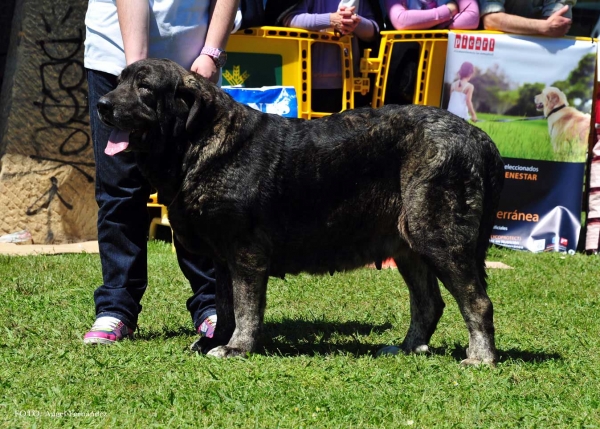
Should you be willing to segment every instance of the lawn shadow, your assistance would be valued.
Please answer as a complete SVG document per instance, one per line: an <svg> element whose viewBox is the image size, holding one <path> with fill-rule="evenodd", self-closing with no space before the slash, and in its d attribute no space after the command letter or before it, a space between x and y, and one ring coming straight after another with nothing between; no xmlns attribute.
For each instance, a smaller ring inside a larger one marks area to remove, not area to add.
<svg viewBox="0 0 600 429"><path fill-rule="evenodd" d="M563 360L563 356L557 353L543 352L533 352L524 350L511 349L507 350L499 350L499 362L516 361L522 361L526 363L540 363L548 361L558 360L559 361Z"/></svg>
<svg viewBox="0 0 600 429"><path fill-rule="evenodd" d="M291 319L286 319L279 322L271 322L265 323L264 331L261 341L261 352L265 354L287 356L307 356L350 353L356 356L369 355L374 355L378 348L376 344L365 343L361 338L368 336L373 333L378 334L392 328L392 324L388 323L376 325L350 321L337 323L324 321L307 321Z"/></svg>
<svg viewBox="0 0 600 429"><path fill-rule="evenodd" d="M291 319L286 319L278 322L265 322L259 353L267 355L277 355L286 357L349 354L356 356L375 356L377 351L388 344L364 342L364 337L374 334L380 334L392 328L390 322L376 325L352 321L346 322L310 321ZM548 361L563 360L563 356L557 353L549 352L536 352L512 348L507 350L498 350L499 358L499 363L519 361L536 364ZM159 339L168 339L181 336L192 337L197 334L190 326L182 326L177 328L165 327L160 330L151 330L143 329L135 333L136 340L149 341ZM438 356L450 356L458 362L466 358L466 345L455 343L445 345L441 347L430 347L428 354Z"/></svg>
<svg viewBox="0 0 600 429"><path fill-rule="evenodd" d="M556 360L562 360L563 358L560 354L548 352L536 352L514 349L515 348L507 350L498 350L499 360L498 358L498 363L517 361L521 361L527 363L539 363ZM467 346L456 343L454 345L441 347L430 347L430 354L435 355L449 355L459 362L466 358L466 354Z"/></svg>
<svg viewBox="0 0 600 429"><path fill-rule="evenodd" d="M167 339L184 336L187 337L197 335L196 331L190 326L181 326L177 328L168 327L164 327L159 330L151 330L144 328L140 329L135 332L135 340L149 341L157 339Z"/></svg>

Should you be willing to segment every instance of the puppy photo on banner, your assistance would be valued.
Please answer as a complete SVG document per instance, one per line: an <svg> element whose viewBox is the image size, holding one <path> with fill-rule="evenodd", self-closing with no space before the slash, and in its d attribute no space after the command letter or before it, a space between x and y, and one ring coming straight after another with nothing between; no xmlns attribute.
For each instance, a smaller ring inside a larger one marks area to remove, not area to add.
<svg viewBox="0 0 600 429"><path fill-rule="evenodd" d="M591 117L597 50L597 45L592 39L552 38L466 32L451 32L449 36L442 106L487 132L497 145L505 163L505 184L497 214L491 242L500 246L535 252L554 251L574 253L577 249L581 226L581 214L585 166L592 123Z"/></svg>

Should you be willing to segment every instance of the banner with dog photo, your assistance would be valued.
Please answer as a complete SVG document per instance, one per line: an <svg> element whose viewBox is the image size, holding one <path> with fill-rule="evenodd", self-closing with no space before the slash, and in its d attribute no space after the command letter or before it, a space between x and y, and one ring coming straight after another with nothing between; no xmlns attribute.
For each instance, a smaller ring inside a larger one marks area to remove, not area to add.
<svg viewBox="0 0 600 429"><path fill-rule="evenodd" d="M535 252L546 251L574 252L577 248L581 226L581 214L585 165L592 122L591 117L597 50L597 44L590 39L586 40L569 38L557 39L476 32L450 32L449 37L442 107L470 121L488 133L497 145L505 162L505 183L491 241L500 246Z"/></svg>

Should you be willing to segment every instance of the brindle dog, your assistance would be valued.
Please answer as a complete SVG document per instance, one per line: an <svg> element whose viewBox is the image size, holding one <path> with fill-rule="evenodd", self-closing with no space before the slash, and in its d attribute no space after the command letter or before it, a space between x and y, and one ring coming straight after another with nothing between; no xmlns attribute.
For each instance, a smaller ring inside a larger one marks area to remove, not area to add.
<svg viewBox="0 0 600 429"><path fill-rule="evenodd" d="M240 356L255 351L263 323L268 277L304 272L317 274L350 270L393 257L410 291L411 323L401 347L405 352L425 352L445 307L438 284L438 278L456 299L470 334L465 364L493 363L498 359L494 341L493 308L486 292L485 258L503 181L503 163L494 143L484 132L445 110L431 107L388 105L378 109L362 108L312 120L292 119L259 112L239 103L210 82L168 60L150 59L131 64L120 75L118 87L100 99L98 107L102 121L128 133L130 141L106 148L111 155L125 148L136 152L138 164L167 206L175 235L187 249L213 257L217 267L217 327L214 339L205 339L204 350L216 357Z"/></svg>

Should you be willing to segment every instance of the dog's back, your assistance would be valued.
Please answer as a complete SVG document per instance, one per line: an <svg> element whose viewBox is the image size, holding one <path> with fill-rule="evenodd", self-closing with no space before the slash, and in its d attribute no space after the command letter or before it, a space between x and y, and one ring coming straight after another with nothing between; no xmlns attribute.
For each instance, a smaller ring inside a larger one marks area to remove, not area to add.
<svg viewBox="0 0 600 429"><path fill-rule="evenodd" d="M463 120L438 109L419 106L386 106L380 109L359 109L305 122L286 122L281 124L286 138L272 154L277 160L261 179L263 186L270 188L269 198L256 194L271 216L264 223L272 240L273 254L272 269L279 274L306 271L317 273L355 268L381 258L394 257L407 245L434 258L441 258L447 253L438 251L447 246L465 245L464 253L475 259L482 270L503 177L502 161L495 146L486 134Z"/></svg>

